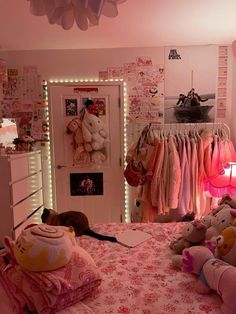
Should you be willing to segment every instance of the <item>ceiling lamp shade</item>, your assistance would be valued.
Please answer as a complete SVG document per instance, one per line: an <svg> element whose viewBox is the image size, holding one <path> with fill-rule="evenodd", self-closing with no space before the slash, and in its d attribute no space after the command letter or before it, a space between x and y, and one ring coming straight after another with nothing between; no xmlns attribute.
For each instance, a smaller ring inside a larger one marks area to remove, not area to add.
<svg viewBox="0 0 236 314"><path fill-rule="evenodd" d="M117 4L127 1L125 0L28 0L30 3L30 11L33 15L38 16L42 16L46 15L50 24L56 24L61 25L64 30L68 30L72 27L75 21L80 29L84 31L90 26L98 25L99 23L100 16L103 15L107 17L115 17L118 15L118 11Z"/></svg>
<svg viewBox="0 0 236 314"><path fill-rule="evenodd" d="M219 198L226 194L232 195L236 195L236 163L234 162L228 162L230 163L226 164L220 174L208 178L207 187L205 190L208 190L213 197L215 197Z"/></svg>

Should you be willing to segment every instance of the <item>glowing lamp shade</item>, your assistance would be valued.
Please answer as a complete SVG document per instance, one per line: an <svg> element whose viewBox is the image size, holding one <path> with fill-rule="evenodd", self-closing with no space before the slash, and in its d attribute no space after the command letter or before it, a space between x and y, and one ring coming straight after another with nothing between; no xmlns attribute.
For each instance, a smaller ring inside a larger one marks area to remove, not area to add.
<svg viewBox="0 0 236 314"><path fill-rule="evenodd" d="M217 198L221 197L226 194L235 195L236 193L236 163L234 162L230 162L224 166L224 168L221 173L216 176L212 177L209 178L207 184L207 189L213 197L217 197Z"/></svg>

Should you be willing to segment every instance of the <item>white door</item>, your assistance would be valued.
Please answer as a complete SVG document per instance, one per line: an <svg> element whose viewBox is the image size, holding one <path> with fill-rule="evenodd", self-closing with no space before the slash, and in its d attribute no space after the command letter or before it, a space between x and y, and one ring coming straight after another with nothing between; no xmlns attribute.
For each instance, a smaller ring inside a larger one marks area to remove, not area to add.
<svg viewBox="0 0 236 314"><path fill-rule="evenodd" d="M54 206L58 213L71 210L84 212L88 216L90 223L96 223L117 222L121 221L124 216L124 189L123 166L123 102L121 102L123 94L123 86L121 82L117 83L104 82L100 83L81 83L77 84L55 83L48 84L51 138L53 179L53 192ZM67 134L66 130L68 123L78 115L83 106L83 102L88 98L100 100L101 105L99 117L105 124L106 129L108 133L108 142L106 145L106 159L102 164L79 165L74 162L74 151L72 143L72 134ZM88 178L92 180L93 184L93 189L88 193L84 191L81 187ZM71 101L72 107L67 106Z"/></svg>

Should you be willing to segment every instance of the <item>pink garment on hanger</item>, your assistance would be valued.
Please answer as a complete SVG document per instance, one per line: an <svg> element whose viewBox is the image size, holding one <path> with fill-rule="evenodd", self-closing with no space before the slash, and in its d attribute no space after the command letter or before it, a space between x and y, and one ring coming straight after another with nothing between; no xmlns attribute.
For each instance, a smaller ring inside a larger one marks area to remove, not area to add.
<svg viewBox="0 0 236 314"><path fill-rule="evenodd" d="M174 141L173 136L169 135L169 141L168 145L169 147L169 176L169 189L168 187L169 192L168 203L168 207L173 208L177 208L179 200L179 196L181 181L181 173L180 158L175 145Z"/></svg>
<svg viewBox="0 0 236 314"><path fill-rule="evenodd" d="M189 211L190 193L190 173L189 164L187 158L185 142L184 136L182 139L182 147L181 166L181 181L180 188L178 206L178 210L182 213L180 214L184 215Z"/></svg>
<svg viewBox="0 0 236 314"><path fill-rule="evenodd" d="M161 178L161 173L163 165L164 155L164 140L163 138L160 142L159 146L158 153L155 159L155 163L153 175L151 182L151 200L152 206L157 207L158 203L160 204L159 201L160 194L159 193L160 191L158 190Z"/></svg>
<svg viewBox="0 0 236 314"><path fill-rule="evenodd" d="M192 209L195 214L196 214L196 218L200 218L201 216L201 211L199 201L199 190L198 179L199 175L198 162L197 149L197 145L194 139L191 139L191 157L192 155L191 162L191 168L190 166L191 172L191 196L193 207Z"/></svg>

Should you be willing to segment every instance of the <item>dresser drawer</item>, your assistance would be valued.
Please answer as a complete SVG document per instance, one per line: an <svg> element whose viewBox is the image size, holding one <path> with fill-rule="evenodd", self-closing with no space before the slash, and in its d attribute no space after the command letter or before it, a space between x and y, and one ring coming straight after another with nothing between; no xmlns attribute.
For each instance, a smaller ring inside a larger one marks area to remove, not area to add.
<svg viewBox="0 0 236 314"><path fill-rule="evenodd" d="M39 191L35 193L29 197L12 208L13 212L13 224L15 228L18 224L19 224L35 210L39 207L42 206L43 206L43 197L42 190L39 190Z"/></svg>
<svg viewBox="0 0 236 314"><path fill-rule="evenodd" d="M25 178L32 174L37 172L41 170L41 155L42 154L38 153L31 154L25 155L24 156L20 156L17 158L11 159L10 163L11 171L11 178L12 182L14 182Z"/></svg>
<svg viewBox="0 0 236 314"><path fill-rule="evenodd" d="M10 205L14 205L30 196L33 193L42 188L42 175L41 170L40 172L36 174L26 178L23 180L16 182L11 185L12 193L12 204Z"/></svg>
<svg viewBox="0 0 236 314"><path fill-rule="evenodd" d="M20 235L21 231L25 229L25 227L26 227L31 224L37 224L41 223L41 222L40 218L43 211L43 207L41 207L30 217L23 223L20 226L13 230L12 235L13 239L15 239Z"/></svg>

